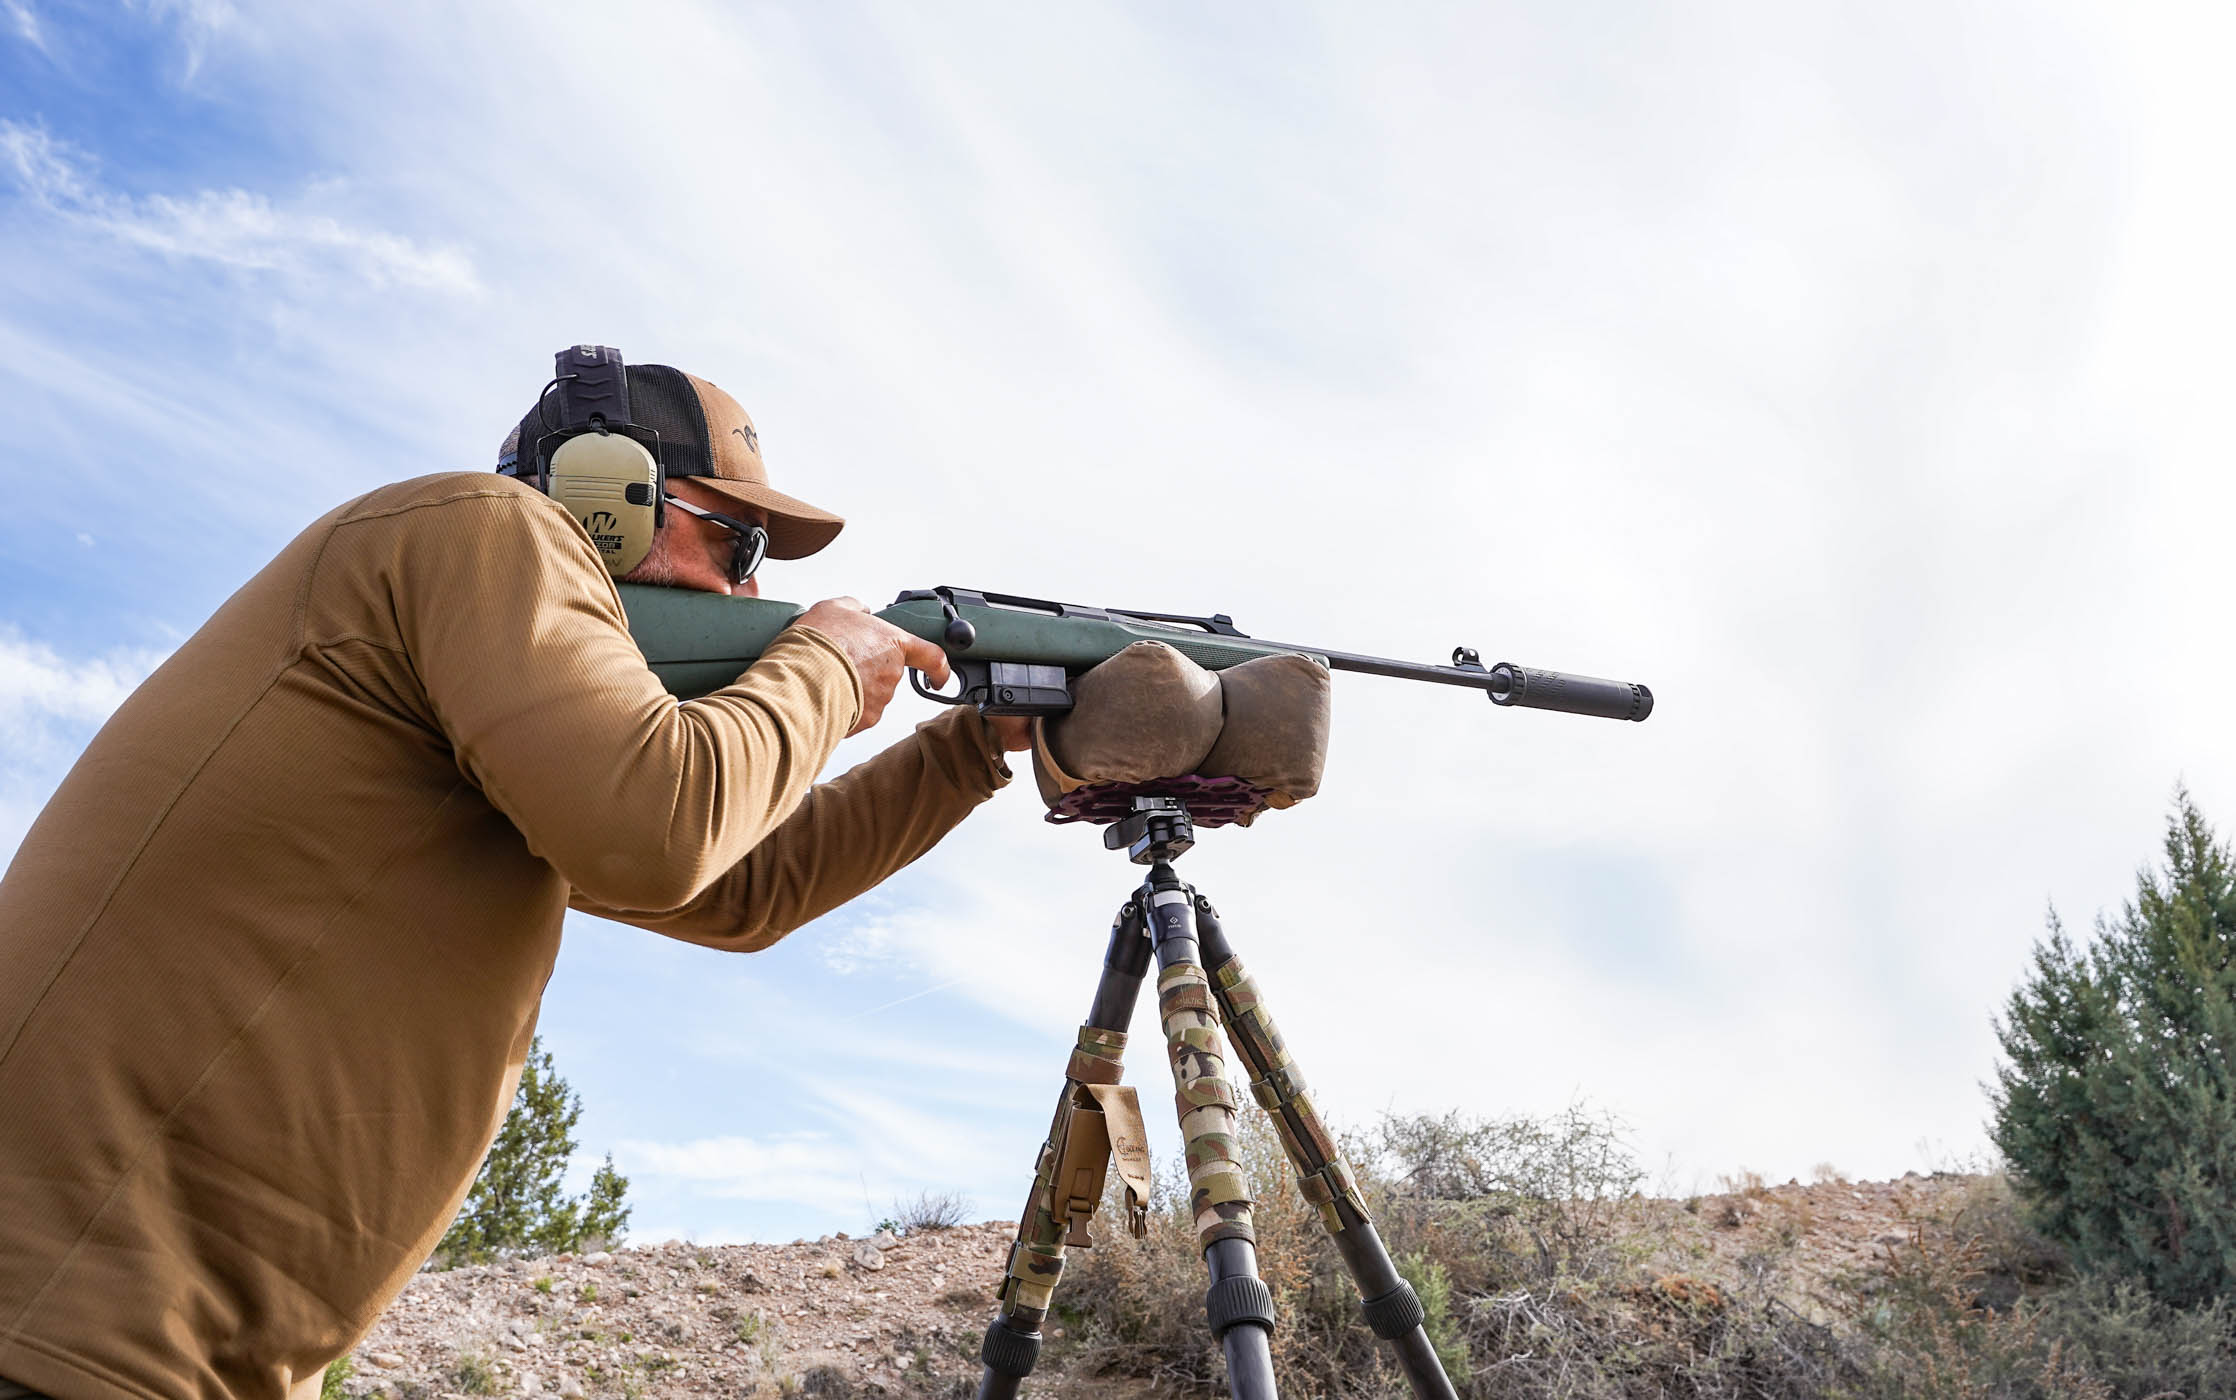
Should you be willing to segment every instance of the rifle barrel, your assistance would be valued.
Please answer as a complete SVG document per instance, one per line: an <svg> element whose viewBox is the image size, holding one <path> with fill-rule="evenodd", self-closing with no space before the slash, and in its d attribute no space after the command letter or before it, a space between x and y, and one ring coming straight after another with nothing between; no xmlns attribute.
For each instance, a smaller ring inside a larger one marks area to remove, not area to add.
<svg viewBox="0 0 2236 1400"><path fill-rule="evenodd" d="M1641 722L1652 712L1653 695L1645 685L1576 675L1502 662L1485 669L1406 662L1387 658L1306 647L1292 648L1323 656L1331 669L1416 681L1454 685L1483 690L1495 704Z"/></svg>

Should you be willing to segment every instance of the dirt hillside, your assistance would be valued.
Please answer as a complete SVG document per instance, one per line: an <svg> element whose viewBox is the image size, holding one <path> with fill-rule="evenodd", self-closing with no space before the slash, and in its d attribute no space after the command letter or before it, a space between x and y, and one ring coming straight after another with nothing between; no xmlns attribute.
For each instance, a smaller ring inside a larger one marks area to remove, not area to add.
<svg viewBox="0 0 2236 1400"><path fill-rule="evenodd" d="M994 1222L862 1241L841 1235L783 1245L700 1246L668 1243L420 1274L354 1354L340 1390L348 1396L424 1400L471 1396L618 1397L622 1400L767 1395L967 1395L978 1374L977 1351L1014 1224ZM1906 1240L1915 1221L1942 1216L1976 1179L1941 1173L1892 1181L1755 1186L1681 1201L1637 1202L1670 1224L1671 1261L1701 1280L1736 1287L1761 1258L1776 1256L1793 1304L1809 1310L1812 1293L1863 1269ZM1040 1395L1086 1394L1087 1383L1042 1371L1027 1388Z"/></svg>

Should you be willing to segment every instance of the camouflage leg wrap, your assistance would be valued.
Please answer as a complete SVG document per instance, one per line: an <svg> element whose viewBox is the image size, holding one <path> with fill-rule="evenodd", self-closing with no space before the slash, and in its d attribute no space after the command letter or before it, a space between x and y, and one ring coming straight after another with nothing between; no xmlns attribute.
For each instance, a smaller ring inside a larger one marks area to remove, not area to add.
<svg viewBox="0 0 2236 1400"><path fill-rule="evenodd" d="M1359 1220L1369 1219L1356 1180L1321 1117L1255 983L1237 957L1231 957L1217 971L1217 993L1227 1028L1239 1055L1256 1076L1249 1082L1253 1097L1268 1114L1298 1175L1301 1194L1318 1209L1326 1228L1333 1234L1346 1228L1338 1203L1346 1204Z"/></svg>
<svg viewBox="0 0 2236 1400"><path fill-rule="evenodd" d="M1081 1026L1066 1072L1067 1080L1054 1122L1038 1156L1029 1209L1013 1245L998 1296L1004 1306L1046 1312L1064 1269L1067 1222L1056 1214L1055 1179L1079 1087L1085 1084L1117 1084L1122 1077L1126 1033Z"/></svg>
<svg viewBox="0 0 2236 1400"><path fill-rule="evenodd" d="M1159 1004L1176 1090L1176 1102L1191 1190L1191 1205L1200 1245L1208 1249L1216 1240L1235 1239L1254 1242L1251 1198L1239 1161L1236 1140L1237 1096L1225 1076L1225 1061L1213 998L1203 969L1192 962L1175 962L1159 975Z"/></svg>

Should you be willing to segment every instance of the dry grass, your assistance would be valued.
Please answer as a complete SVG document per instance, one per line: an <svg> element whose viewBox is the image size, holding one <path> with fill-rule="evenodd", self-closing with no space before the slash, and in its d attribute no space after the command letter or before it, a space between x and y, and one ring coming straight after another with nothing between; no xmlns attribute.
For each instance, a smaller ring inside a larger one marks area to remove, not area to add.
<svg viewBox="0 0 2236 1400"><path fill-rule="evenodd" d="M2236 1394L2236 1308L2206 1316L2155 1307L2129 1291L2074 1283L2061 1256L2027 1228L2001 1177L1982 1177L1949 1194L1869 1267L1828 1282L1796 1273L1797 1246L1819 1223L1805 1196L1747 1173L1726 1181L1726 1195L1681 1205L1642 1197L1615 1123L1574 1112L1549 1122L1395 1119L1347 1146L1383 1238L1429 1309L1429 1331L1460 1393L1471 1400L2153 1400ZM1158 1180L1145 1241L1110 1230L1105 1212L1094 1251L1074 1256L1057 1301L1061 1324L1043 1364L1062 1371L1067 1388L1115 1384L1129 1393L1179 1397L1223 1393L1220 1358L1201 1321L1205 1278L1174 1174ZM1361 1323L1348 1277L1269 1131L1247 1114L1241 1150L1256 1190L1260 1267L1282 1320L1272 1348L1283 1392L1339 1398L1406 1394L1386 1350ZM1716 1253L1699 1241L1725 1211L1740 1213L1744 1249Z"/></svg>

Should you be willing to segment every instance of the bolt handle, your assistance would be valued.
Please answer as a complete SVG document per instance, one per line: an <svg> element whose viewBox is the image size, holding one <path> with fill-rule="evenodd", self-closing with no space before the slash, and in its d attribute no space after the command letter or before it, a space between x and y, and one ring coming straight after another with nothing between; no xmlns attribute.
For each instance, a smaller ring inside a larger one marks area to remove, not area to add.
<svg viewBox="0 0 2236 1400"><path fill-rule="evenodd" d="M933 589L946 621L943 630L943 641L946 648L955 651L969 650L976 641L976 627L961 617L950 588Z"/></svg>

